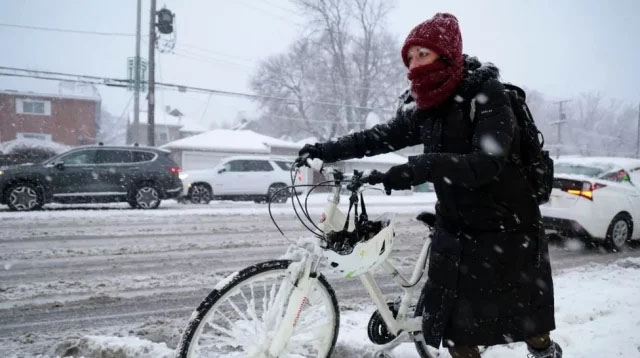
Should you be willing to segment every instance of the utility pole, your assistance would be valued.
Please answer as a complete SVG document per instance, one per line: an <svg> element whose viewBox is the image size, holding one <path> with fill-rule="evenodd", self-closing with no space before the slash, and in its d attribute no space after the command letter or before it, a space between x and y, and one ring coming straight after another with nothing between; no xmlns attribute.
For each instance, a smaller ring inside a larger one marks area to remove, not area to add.
<svg viewBox="0 0 640 358"><path fill-rule="evenodd" d="M149 56L148 60L149 64L148 97L148 138L147 145L151 146L155 146L155 121L154 117L155 105L155 93L154 89L155 85L155 53L156 33L155 29L156 23L155 24L156 16L156 0L151 0L149 37Z"/></svg>
<svg viewBox="0 0 640 358"><path fill-rule="evenodd" d="M557 158L559 158L560 157L562 141L562 130L561 126L565 124L566 124L566 115L564 112L563 107L564 103L569 102L569 100L564 100L560 101L554 102L559 105L559 120L550 124L555 125L557 125Z"/></svg>
<svg viewBox="0 0 640 358"><path fill-rule="evenodd" d="M136 51L135 55L134 76L134 113L133 130L133 134L131 138L134 143L139 143L139 107L140 79L140 49L141 27L141 0L137 0L137 10L136 33Z"/></svg>

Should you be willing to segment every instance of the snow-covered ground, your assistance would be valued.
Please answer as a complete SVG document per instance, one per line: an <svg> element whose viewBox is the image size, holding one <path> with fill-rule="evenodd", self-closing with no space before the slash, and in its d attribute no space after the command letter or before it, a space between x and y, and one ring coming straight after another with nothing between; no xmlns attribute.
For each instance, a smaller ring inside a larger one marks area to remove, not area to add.
<svg viewBox="0 0 640 358"><path fill-rule="evenodd" d="M243 202L215 202L209 205L185 205L170 201L154 211L131 210L124 204L66 206L50 205L48 210L31 213L16 213L0 210L0 357L52 357L65 353L78 357L170 357L190 312L217 282L231 272L256 262L279 257L286 249L287 241L277 233L269 219L265 205ZM640 327L640 249L614 254L582 249L579 245L553 245L551 252L555 272L558 329L553 336L565 347L566 357L608 356L625 357L640 357L640 341L635 333ZM398 216L398 238L392 258L401 269L409 270L423 241L426 229L412 218L421 210L432 210L435 198L430 193L410 196L369 196L367 202L370 213L395 212ZM366 338L366 324L373 309L360 286L328 272L328 277L337 292L342 311L341 330L335 357L362 357L376 349ZM291 239L306 235L291 213L290 204L273 206L274 217ZM526 356L521 345L488 349L485 357L505 357ZM319 216L327 194L317 194L310 199L310 212ZM397 357L417 357L411 345L406 343L395 350ZM383 280L381 287L386 294L394 292L389 280Z"/></svg>

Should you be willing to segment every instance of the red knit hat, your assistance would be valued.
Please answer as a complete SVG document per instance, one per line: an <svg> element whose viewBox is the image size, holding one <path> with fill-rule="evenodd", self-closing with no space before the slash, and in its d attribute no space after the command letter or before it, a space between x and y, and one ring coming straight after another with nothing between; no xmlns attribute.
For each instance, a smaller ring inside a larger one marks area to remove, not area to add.
<svg viewBox="0 0 640 358"><path fill-rule="evenodd" d="M430 19L414 27L407 37L401 51L403 63L409 68L409 63L407 57L407 52L411 46L421 46L436 51L441 57L445 57L455 64L461 64L463 60L462 51L462 38L457 19L454 15L447 13L438 13Z"/></svg>

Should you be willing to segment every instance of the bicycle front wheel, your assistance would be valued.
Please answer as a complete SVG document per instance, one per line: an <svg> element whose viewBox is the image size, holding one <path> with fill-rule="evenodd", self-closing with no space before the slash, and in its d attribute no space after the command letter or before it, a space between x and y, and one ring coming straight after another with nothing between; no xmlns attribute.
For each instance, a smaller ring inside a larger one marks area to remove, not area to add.
<svg viewBox="0 0 640 358"><path fill-rule="evenodd" d="M231 357L250 357L255 358L268 357L269 348L279 328L288 304L287 300L293 288L288 270L293 262L285 260L278 260L253 265L228 278L225 283L213 290L194 312L182 336L177 352L178 358ZM288 357L292 358L313 357L325 358L331 355L337 338L339 323L339 312L334 291L322 275L318 275L299 314L299 318L292 334L283 351L278 353L278 357Z"/></svg>

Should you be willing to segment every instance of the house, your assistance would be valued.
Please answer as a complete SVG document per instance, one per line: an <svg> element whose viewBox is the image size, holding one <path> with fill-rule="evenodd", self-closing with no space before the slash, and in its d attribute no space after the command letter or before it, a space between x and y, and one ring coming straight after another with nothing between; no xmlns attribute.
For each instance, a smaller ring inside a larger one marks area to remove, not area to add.
<svg viewBox="0 0 640 358"><path fill-rule="evenodd" d="M161 146L170 142L202 133L208 130L196 121L190 118L185 116L177 110L173 109L174 110L158 113L154 119L155 131L155 146ZM148 117L147 112L140 112L139 117L139 123L137 131L138 135L136 140L135 135L133 112L129 114L127 129L127 144L131 144L136 142L142 144L147 144L148 134Z"/></svg>
<svg viewBox="0 0 640 358"><path fill-rule="evenodd" d="M0 92L0 143L18 140L36 140L48 142L53 142L69 146L75 146L95 143L100 112L101 102L99 97L69 95L42 94L30 92L22 92L6 90Z"/></svg>
<svg viewBox="0 0 640 358"><path fill-rule="evenodd" d="M219 129L208 131L200 134L167 143L161 147L172 152L171 157L180 165L183 170L189 170L211 168L218 164L224 158L236 155L269 155L289 158L293 160L301 147L299 144L282 140L253 132L249 130L238 130Z"/></svg>

